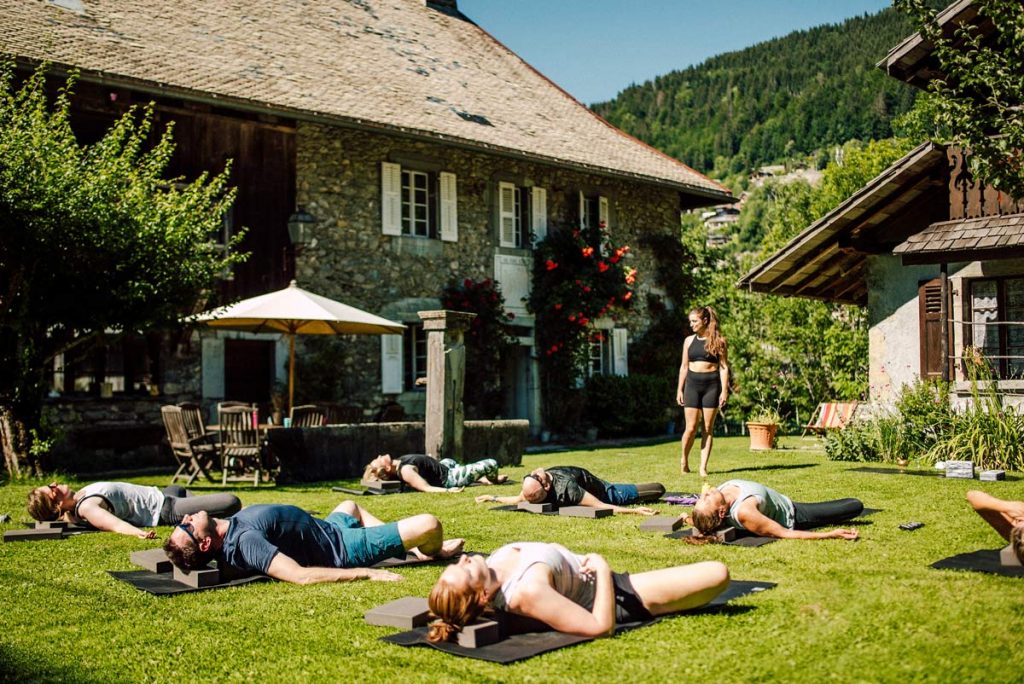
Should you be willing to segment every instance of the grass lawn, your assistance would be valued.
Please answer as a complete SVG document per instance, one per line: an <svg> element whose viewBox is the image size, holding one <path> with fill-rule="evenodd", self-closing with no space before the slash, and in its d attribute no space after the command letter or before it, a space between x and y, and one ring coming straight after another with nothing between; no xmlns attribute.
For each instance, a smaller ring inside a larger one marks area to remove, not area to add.
<svg viewBox="0 0 1024 684"><path fill-rule="evenodd" d="M1002 540L968 509L963 493L977 487L1003 498L1024 498L1024 482L980 482L846 472L852 464L828 462L809 440L782 440L792 448L766 453L749 453L745 438L718 439L711 465L713 484L734 477L759 480L802 502L853 496L882 511L862 521L860 541L781 541L759 548L693 546L638 531L639 516L618 516L596 521L492 512L472 500L479 493L509 493L512 488L473 488L460 494L412 494L359 498L385 520L428 510L440 516L449 535L466 537L468 550L488 551L515 540L557 541L576 551L604 553L613 569L636 571L708 559L725 561L734 578L778 582L776 589L737 600L721 612L671 618L625 635L564 649L507 667L455 657L424 648L401 648L377 640L394 629L364 625L365 610L403 595L426 595L439 573L437 566L399 569L403 582L300 586L270 583L163 598L153 597L112 579L105 570L129 570L128 553L154 543L105 532L58 541L0 544L0 681L285 681L364 682L382 681L650 682L817 681L1021 681L1023 669L1024 582L1016 578L930 569L929 563L955 553L1002 546ZM671 490L698 491L699 476L678 474L678 446L674 443L526 456L523 467L505 471L515 479L537 466L577 463L612 481L662 481ZM289 502L326 515L343 496L324 485L237 490L244 503ZM21 527L28 484L0 485L0 510L14 519L4 529ZM905 533L896 526L912 519L926 523L923 529ZM167 477L145 477L131 481L164 485ZM665 514L683 510L662 505Z"/></svg>

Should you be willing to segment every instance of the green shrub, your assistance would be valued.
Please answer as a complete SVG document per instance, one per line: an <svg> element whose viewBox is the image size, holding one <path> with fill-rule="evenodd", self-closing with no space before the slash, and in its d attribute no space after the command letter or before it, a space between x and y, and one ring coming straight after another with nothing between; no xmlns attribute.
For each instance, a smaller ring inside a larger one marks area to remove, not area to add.
<svg viewBox="0 0 1024 684"><path fill-rule="evenodd" d="M961 412L953 412L950 426L929 450L927 456L934 461L968 460L980 467L1019 470L1024 469L1024 417L1013 407L1005 407L995 381L988 361L976 349L973 353L965 352L965 366L971 385L971 399Z"/></svg>
<svg viewBox="0 0 1024 684"><path fill-rule="evenodd" d="M825 441L825 452L828 459L836 461L858 461L875 462L881 460L874 428L870 423L874 421L865 421L852 424L841 430L830 431L827 435Z"/></svg>
<svg viewBox="0 0 1024 684"><path fill-rule="evenodd" d="M603 435L618 436L636 436L660 434L664 432L668 417L665 409L674 406L673 395L674 389L672 381L664 377L647 375L625 376L595 376L589 379L585 388L585 419Z"/></svg>

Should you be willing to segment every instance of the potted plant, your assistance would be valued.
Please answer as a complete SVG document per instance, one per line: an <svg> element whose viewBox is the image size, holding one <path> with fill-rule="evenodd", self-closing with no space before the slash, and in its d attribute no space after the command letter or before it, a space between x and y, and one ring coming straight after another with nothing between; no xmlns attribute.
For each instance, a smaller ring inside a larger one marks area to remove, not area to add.
<svg viewBox="0 0 1024 684"><path fill-rule="evenodd" d="M774 448L775 438L781 419L781 415L778 409L781 399L777 399L774 404L767 403L762 396L762 401L755 406L747 420L746 425L750 438L750 450L769 450Z"/></svg>

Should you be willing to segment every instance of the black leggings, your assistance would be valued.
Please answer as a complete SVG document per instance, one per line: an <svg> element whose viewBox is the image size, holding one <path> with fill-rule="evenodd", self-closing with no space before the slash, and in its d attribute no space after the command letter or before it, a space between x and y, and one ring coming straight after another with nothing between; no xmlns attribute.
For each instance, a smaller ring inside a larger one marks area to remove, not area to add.
<svg viewBox="0 0 1024 684"><path fill-rule="evenodd" d="M719 370L708 372L701 372L687 371L685 378L683 392L684 408L703 408L707 409L718 408L721 391L721 380Z"/></svg>
<svg viewBox="0 0 1024 684"><path fill-rule="evenodd" d="M232 515L241 509L241 503L237 496L223 492L199 496L194 496L184 488L179 485L169 485L162 490L165 500L160 515L160 524L164 525L179 524L185 515L191 515L204 510L212 517L226 517Z"/></svg>
<svg viewBox="0 0 1024 684"><path fill-rule="evenodd" d="M859 516L865 508L860 500L853 498L846 498L838 500L815 503L800 503L794 502L795 529L804 530L845 522Z"/></svg>

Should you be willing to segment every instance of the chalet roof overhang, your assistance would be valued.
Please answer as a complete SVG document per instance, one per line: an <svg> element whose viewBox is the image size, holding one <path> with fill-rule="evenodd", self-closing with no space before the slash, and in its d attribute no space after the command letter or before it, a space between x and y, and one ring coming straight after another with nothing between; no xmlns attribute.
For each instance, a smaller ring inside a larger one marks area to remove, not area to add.
<svg viewBox="0 0 1024 684"><path fill-rule="evenodd" d="M942 77L943 74L933 54L936 45L919 33L915 33L890 50L886 57L877 63L876 67L883 70L889 75L923 90L931 80ZM958 0L936 14L936 21L945 36L953 37L957 29L965 25L972 25L985 36L991 36L995 31L994 23L986 17L981 16L973 0Z"/></svg>
<svg viewBox="0 0 1024 684"><path fill-rule="evenodd" d="M893 249L893 254L900 256L904 264L930 264L982 260L1017 259L1024 257L1024 214L1005 215L973 218L932 223L923 230L912 235Z"/></svg>
<svg viewBox="0 0 1024 684"><path fill-rule="evenodd" d="M303 110L250 100L229 97L165 84L149 82L108 73L88 71L61 64L51 63L47 72L58 77L65 77L74 69L80 82L110 87L122 87L147 95L177 99L245 113L266 115L299 121L390 135L414 141L438 143L465 150L485 153L504 158L533 162L559 168L671 189L679 193L679 205L681 210L739 201L730 191L693 185L664 178L571 161L552 155L535 154L512 148L489 144L432 131L390 125L362 119L329 114L312 110ZM39 61L17 58L16 63L24 69L33 69L39 65Z"/></svg>
<svg viewBox="0 0 1024 684"><path fill-rule="evenodd" d="M892 165L830 212L807 228L777 252L740 279L736 285L756 292L809 298L850 304L867 305L866 263L868 255L888 253L911 233L937 218L936 211L948 208L945 197L946 147L929 142L920 145Z"/></svg>

